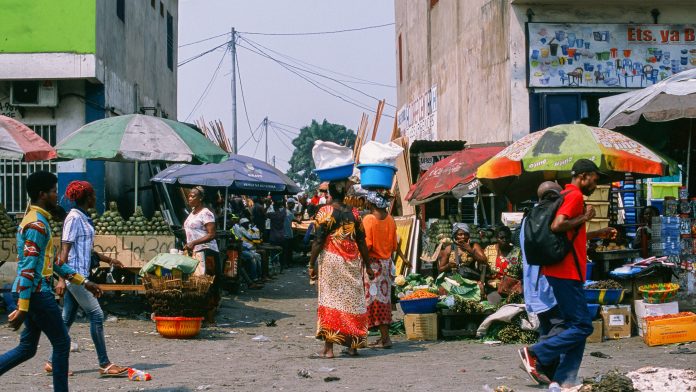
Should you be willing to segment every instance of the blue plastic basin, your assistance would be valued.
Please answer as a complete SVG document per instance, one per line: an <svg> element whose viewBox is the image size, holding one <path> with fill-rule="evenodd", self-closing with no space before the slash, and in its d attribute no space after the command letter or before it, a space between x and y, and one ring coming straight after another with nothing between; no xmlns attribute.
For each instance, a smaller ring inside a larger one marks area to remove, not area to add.
<svg viewBox="0 0 696 392"><path fill-rule="evenodd" d="M619 304L622 300L624 295L625 289L584 289L586 299L588 304L593 304L612 305Z"/></svg>
<svg viewBox="0 0 696 392"><path fill-rule="evenodd" d="M395 173L397 168L389 165L381 164L361 164L357 166L360 171L360 175L361 187L368 189L369 188L384 188L391 189Z"/></svg>
<svg viewBox="0 0 696 392"><path fill-rule="evenodd" d="M341 180L349 178L353 173L354 163L349 164L325 169L316 169L312 171L317 174L317 175L321 181L328 181Z"/></svg>
<svg viewBox="0 0 696 392"><path fill-rule="evenodd" d="M440 298L434 297L436 298L427 298L408 300L402 300L399 302L401 306L403 313L408 314L427 314L436 312L436 306Z"/></svg>

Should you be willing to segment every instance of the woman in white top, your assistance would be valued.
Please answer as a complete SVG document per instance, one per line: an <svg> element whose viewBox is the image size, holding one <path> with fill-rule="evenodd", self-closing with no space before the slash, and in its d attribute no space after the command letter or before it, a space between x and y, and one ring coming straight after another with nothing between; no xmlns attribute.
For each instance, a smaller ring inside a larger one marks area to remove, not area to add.
<svg viewBox="0 0 696 392"><path fill-rule="evenodd" d="M191 211L184 223L184 227L187 242L184 247L185 251L192 252L194 258L198 259L201 263L195 274L200 275L206 273L205 268L207 257L213 257L217 258L219 255L219 250L215 239L216 233L215 234L216 227L214 214L208 208L204 207L203 202L205 194L202 187L198 186L190 191L188 195L188 203ZM206 271L213 276L215 271Z"/></svg>

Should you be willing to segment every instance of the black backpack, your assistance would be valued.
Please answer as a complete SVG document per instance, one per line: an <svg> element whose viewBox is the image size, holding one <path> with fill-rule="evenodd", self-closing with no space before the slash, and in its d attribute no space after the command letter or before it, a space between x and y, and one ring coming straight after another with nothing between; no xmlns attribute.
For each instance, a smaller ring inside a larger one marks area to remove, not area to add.
<svg viewBox="0 0 696 392"><path fill-rule="evenodd" d="M578 258L573 246L574 241L579 232L578 229L571 240L568 239L567 233L556 233L551 230L551 225L556 216L558 210L564 200L565 192L563 193L556 193L541 200L539 204L530 210L524 221L522 229L525 230L524 247L526 260L529 265L545 266L557 264L570 252L572 252L580 280L584 280L581 271Z"/></svg>

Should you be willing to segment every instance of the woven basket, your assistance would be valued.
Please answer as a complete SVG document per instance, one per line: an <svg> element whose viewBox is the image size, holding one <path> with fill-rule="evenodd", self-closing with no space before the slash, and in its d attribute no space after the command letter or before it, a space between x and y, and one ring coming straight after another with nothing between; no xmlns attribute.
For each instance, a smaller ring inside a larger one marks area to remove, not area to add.
<svg viewBox="0 0 696 392"><path fill-rule="evenodd" d="M677 283L657 283L656 284L652 284L640 286L639 290L642 294L645 303L655 304L671 302L675 299L677 292L680 287Z"/></svg>

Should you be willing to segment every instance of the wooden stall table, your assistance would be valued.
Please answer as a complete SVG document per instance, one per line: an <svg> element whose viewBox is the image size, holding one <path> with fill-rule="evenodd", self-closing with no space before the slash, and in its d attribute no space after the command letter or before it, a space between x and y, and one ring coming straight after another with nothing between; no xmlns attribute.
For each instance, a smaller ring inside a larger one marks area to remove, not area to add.
<svg viewBox="0 0 696 392"><path fill-rule="evenodd" d="M274 262L280 265L280 258L283 252L283 248L279 246L272 245L267 243L263 243L257 246L257 251L262 257L262 265L263 275L266 276L276 275L279 270L274 269L276 268L271 269L272 265Z"/></svg>

